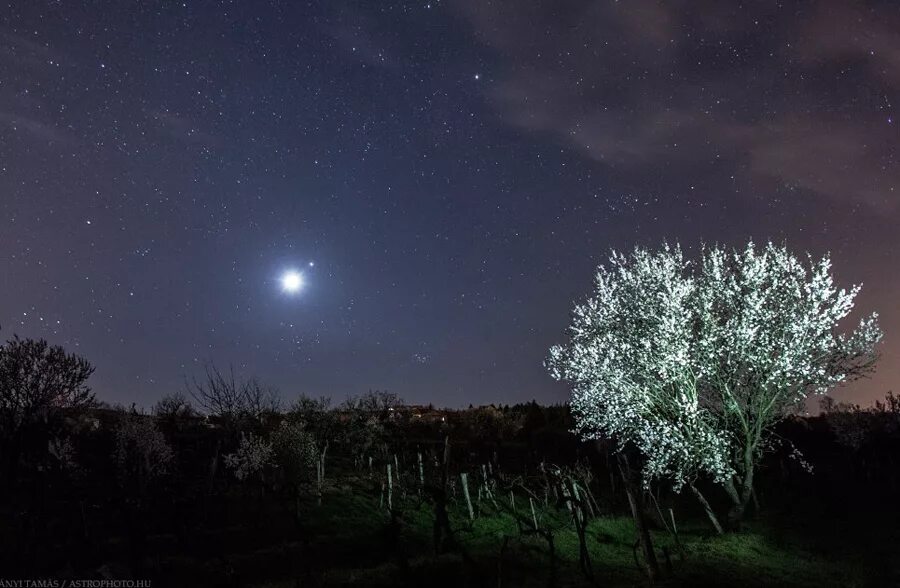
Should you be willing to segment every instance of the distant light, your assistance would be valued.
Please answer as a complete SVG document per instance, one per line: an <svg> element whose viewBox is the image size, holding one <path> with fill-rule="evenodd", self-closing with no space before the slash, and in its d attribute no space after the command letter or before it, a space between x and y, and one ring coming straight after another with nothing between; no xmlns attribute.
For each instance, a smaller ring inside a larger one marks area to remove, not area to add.
<svg viewBox="0 0 900 588"><path fill-rule="evenodd" d="M282 288L284 292L291 294L299 292L302 288L304 284L303 276L301 273L294 271L288 271L283 274L281 280Z"/></svg>
<svg viewBox="0 0 900 588"><path fill-rule="evenodd" d="M308 264L309 267L314 267L315 263L312 261L311 260Z"/></svg>

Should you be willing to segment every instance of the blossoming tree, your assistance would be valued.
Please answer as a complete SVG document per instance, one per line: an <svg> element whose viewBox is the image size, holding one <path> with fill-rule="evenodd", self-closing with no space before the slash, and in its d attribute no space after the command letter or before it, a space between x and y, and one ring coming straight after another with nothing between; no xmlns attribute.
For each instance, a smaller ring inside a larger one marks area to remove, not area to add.
<svg viewBox="0 0 900 588"><path fill-rule="evenodd" d="M771 446L772 426L801 406L809 394L819 394L870 369L875 359L874 345L881 337L876 314L862 320L849 335L839 334L838 325L851 312L859 287L838 291L832 280L830 259L802 261L785 248L771 244L759 249L752 242L741 251L714 247L704 249L698 262L687 261L677 245L654 252L638 248L630 256L613 252L608 265L598 268L593 296L575 307L567 344L553 347L547 363L552 375L573 385L571 404L580 430L587 437L614 437L623 445L631 443L645 456L644 483L666 478L679 490L706 475L723 487L730 500L729 522L739 523L752 496L755 471L765 450ZM707 510L717 527L718 522L706 503Z"/></svg>

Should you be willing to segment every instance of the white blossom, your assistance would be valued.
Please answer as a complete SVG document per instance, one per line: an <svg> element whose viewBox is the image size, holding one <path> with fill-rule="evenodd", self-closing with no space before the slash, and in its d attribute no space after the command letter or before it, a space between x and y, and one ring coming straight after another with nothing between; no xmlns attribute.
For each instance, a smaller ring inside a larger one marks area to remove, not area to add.
<svg viewBox="0 0 900 588"><path fill-rule="evenodd" d="M123 481L130 476L138 480L138 484L144 484L166 473L174 457L173 451L162 433L157 427L152 418L136 414L123 416L115 431L115 449L114 456L119 474Z"/></svg>
<svg viewBox="0 0 900 588"><path fill-rule="evenodd" d="M645 455L644 481L668 477L677 489L702 474L708 475L739 497L733 481L752 489L752 471L771 426L799 406L810 393L820 394L865 370L874 360L873 346L881 337L876 314L862 320L850 336L837 333L836 326L851 312L859 287L839 291L832 282L830 259L802 262L783 248L770 244L759 250L751 243L739 252L716 247L705 249L698 264L685 260L679 247L666 246L657 253L638 248L629 256L613 252L607 265L598 268L593 296L575 307L567 345L552 347L547 363L552 375L573 385L571 403L578 427L586 437L615 437L621 444L632 443Z"/></svg>
<svg viewBox="0 0 900 588"><path fill-rule="evenodd" d="M255 474L260 473L272 462L273 448L272 444L251 433L242 437L237 451L224 456L225 465L233 470L235 477L239 480L246 480Z"/></svg>

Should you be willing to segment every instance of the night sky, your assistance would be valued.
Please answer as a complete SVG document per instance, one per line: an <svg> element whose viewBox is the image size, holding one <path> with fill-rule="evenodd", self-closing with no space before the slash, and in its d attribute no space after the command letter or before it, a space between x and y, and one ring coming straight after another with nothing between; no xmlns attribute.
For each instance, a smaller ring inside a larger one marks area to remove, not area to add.
<svg viewBox="0 0 900 588"><path fill-rule="evenodd" d="M541 365L549 346L562 339L572 302L590 291L593 269L611 250L678 240L693 251L703 242L734 245L771 239L817 255L830 251L841 283L865 282L858 309L881 312L885 338L877 376L835 395L865 404L900 385L900 165L900 6L895 2L789 2L449 0L413 3L324 1L56 2L21 0L2 5L0 37L0 336L43 337L85 356L98 367L91 383L102 400L148 406L214 361L278 387L287 399L301 393L342 398L372 389L389 389L411 402L453 406L567 398ZM281 279L287 271L303 272L300 292L285 293Z"/></svg>

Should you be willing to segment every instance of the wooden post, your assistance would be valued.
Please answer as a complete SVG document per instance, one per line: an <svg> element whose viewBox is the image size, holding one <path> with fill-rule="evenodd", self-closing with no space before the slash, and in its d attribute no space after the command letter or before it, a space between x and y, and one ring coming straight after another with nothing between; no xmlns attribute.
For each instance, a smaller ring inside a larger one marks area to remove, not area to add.
<svg viewBox="0 0 900 588"><path fill-rule="evenodd" d="M689 487L700 502L704 509L709 519L713 525L717 533L721 535L725 533L714 511L711 506L700 491L691 483Z"/></svg>
<svg viewBox="0 0 900 588"><path fill-rule="evenodd" d="M424 478L423 461L421 451L417 453L420 488L420 489L424 487Z"/></svg>
<svg viewBox="0 0 900 588"><path fill-rule="evenodd" d="M579 521L583 523L584 517L584 512L581 506L581 501L580 497L578 493L578 489L577 484L573 480L571 483L571 490L572 496L574 500L573 508L575 508Z"/></svg>
<svg viewBox="0 0 900 588"><path fill-rule="evenodd" d="M446 435L444 441L443 455L442 462L442 485L446 484L446 481L449 480L449 471L450 449L449 435Z"/></svg>
<svg viewBox="0 0 900 588"><path fill-rule="evenodd" d="M587 509L583 509L586 515L593 519L596 515L593 507L592 500L592 495L587 485L576 484L578 483L573 481L573 485L577 485L577 487L581 489L582 495L579 496L583 501L584 505Z"/></svg>
<svg viewBox="0 0 900 588"><path fill-rule="evenodd" d="M322 503L323 476L323 465L321 460L317 460L317 503L320 507Z"/></svg>
<svg viewBox="0 0 900 588"><path fill-rule="evenodd" d="M485 491L489 499L493 499L489 484L489 479L486 466L482 463L482 468L483 484L485 488Z"/></svg>
<svg viewBox="0 0 900 588"><path fill-rule="evenodd" d="M534 503L532 498L530 496L529 498L529 502L532 516L533 520L533 525L535 530L538 530L538 524L534 507Z"/></svg>
<svg viewBox="0 0 900 588"><path fill-rule="evenodd" d="M483 491L483 486L479 484L478 489L476 504L476 513L480 516L483 511L481 503L482 499Z"/></svg>
<svg viewBox="0 0 900 588"><path fill-rule="evenodd" d="M590 489L590 484L586 479L583 484L580 486L585 495L585 499L589 509L590 516L593 518L599 516L600 510L599 506Z"/></svg>
<svg viewBox="0 0 900 588"><path fill-rule="evenodd" d="M387 465L387 497L388 509L392 511L392 492L393 488L392 473L392 467L389 462Z"/></svg>
<svg viewBox="0 0 900 588"><path fill-rule="evenodd" d="M469 492L467 478L467 473L464 472L460 474L463 494L466 501L467 506L470 520L474 520L474 512Z"/></svg>

